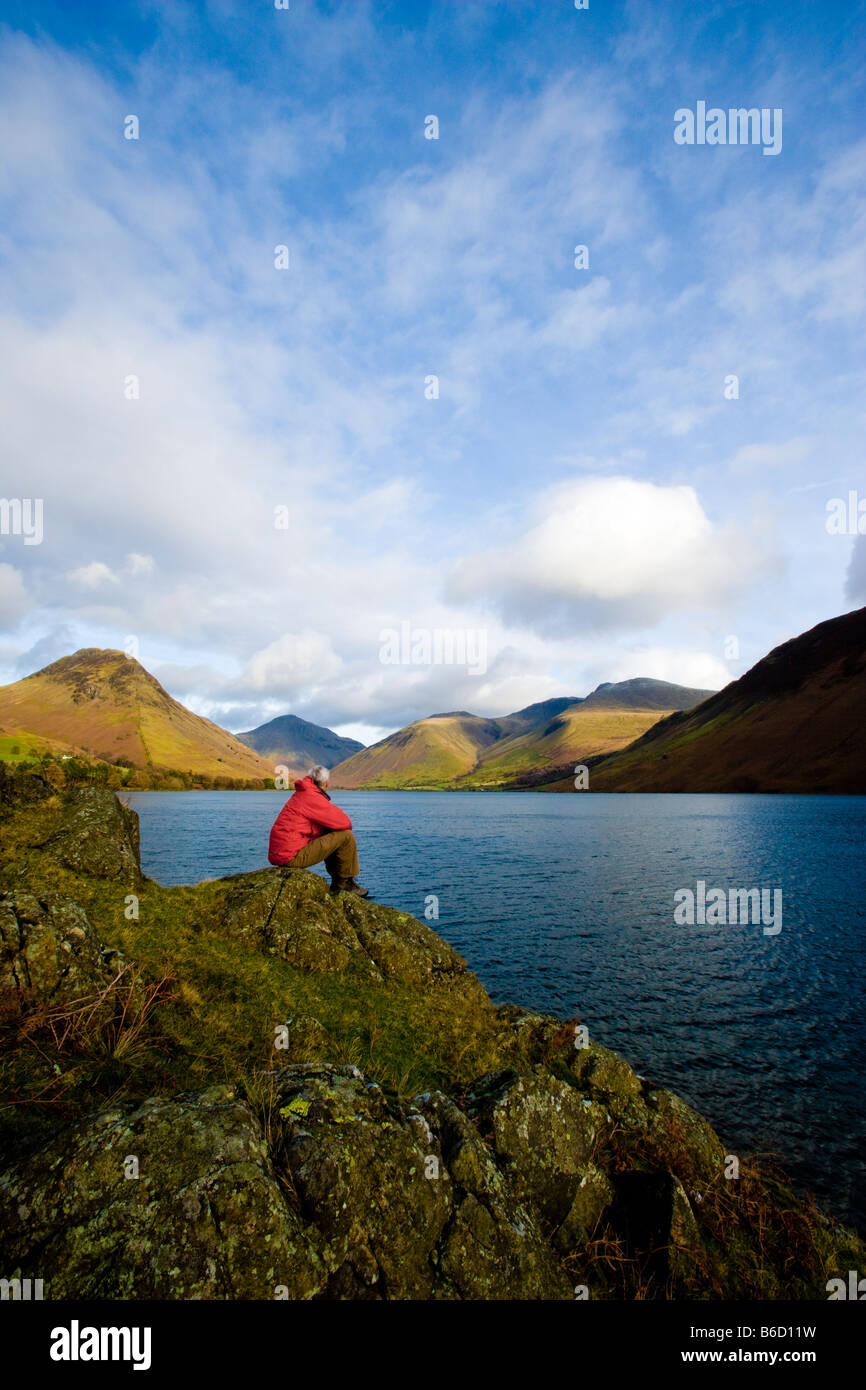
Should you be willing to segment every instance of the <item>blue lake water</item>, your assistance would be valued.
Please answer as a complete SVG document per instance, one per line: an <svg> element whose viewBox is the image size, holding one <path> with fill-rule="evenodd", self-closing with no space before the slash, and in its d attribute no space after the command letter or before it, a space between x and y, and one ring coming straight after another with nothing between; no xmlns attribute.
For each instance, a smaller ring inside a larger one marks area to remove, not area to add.
<svg viewBox="0 0 866 1390"><path fill-rule="evenodd" d="M333 797L351 815L359 845L362 881L376 900L424 918L428 894L437 896L439 917L429 923L466 958L494 999L569 1017L579 1013L594 1039L623 1053L639 1073L678 1092L713 1122L731 1152L772 1151L830 1208L866 1230L866 1027L863 986L866 945L866 797L594 795L339 791ZM273 792L122 793L141 818L143 870L164 884L190 883L265 866L269 829L285 798ZM673 894L700 881L710 888L779 888L782 892L782 930L766 936L760 924L676 925Z"/></svg>

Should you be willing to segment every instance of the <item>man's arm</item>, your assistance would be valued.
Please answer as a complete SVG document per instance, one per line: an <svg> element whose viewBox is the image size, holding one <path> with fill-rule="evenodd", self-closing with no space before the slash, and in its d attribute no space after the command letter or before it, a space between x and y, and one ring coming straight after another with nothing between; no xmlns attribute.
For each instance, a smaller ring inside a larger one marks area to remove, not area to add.
<svg viewBox="0 0 866 1390"><path fill-rule="evenodd" d="M352 822L345 812L331 803L325 795L316 799L315 807L310 809L308 813L311 821L328 829L333 830L352 829Z"/></svg>

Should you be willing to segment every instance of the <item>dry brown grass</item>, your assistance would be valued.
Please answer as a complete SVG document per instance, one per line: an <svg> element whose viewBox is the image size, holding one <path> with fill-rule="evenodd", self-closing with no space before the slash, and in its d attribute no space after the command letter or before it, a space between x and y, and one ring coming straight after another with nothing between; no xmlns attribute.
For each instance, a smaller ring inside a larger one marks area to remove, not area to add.
<svg viewBox="0 0 866 1390"><path fill-rule="evenodd" d="M0 1009L0 1026L6 1044L35 1054L40 1065L23 1072L25 1079L15 1096L6 1096L6 1105L51 1104L61 1100L91 1074L109 1071L119 1073L145 1064L157 1044L150 1028L154 1012L160 1005L175 1002L174 979L169 973L156 980L147 979L142 968L126 964L101 989L73 999L33 1003L25 995L6 996Z"/></svg>

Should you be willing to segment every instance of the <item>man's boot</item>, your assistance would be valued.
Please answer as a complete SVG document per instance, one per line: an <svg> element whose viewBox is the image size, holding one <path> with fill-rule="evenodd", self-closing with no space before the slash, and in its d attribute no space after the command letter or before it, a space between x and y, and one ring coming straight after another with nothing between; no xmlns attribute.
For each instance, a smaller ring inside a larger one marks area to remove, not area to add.
<svg viewBox="0 0 866 1390"><path fill-rule="evenodd" d="M359 885L353 878L345 878L335 877L332 881L330 890L332 894L336 894L340 892L348 892L361 897L368 897L368 890Z"/></svg>

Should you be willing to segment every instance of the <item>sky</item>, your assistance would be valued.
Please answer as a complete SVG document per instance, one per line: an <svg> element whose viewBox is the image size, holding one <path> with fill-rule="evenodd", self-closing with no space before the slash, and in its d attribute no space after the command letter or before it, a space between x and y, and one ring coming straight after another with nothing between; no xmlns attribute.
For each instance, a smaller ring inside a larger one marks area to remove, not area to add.
<svg viewBox="0 0 866 1390"><path fill-rule="evenodd" d="M12 682L83 646L127 649L187 706L236 732L289 712L369 742L425 714L461 709L490 716L641 675L717 690L782 641L866 602L864 426L864 303L866 296L864 4L615 0L457 3L273 0L103 4L0 1L0 494L28 505L0 533L0 682ZM699 105L772 112L782 143L678 143L675 114Z"/></svg>

